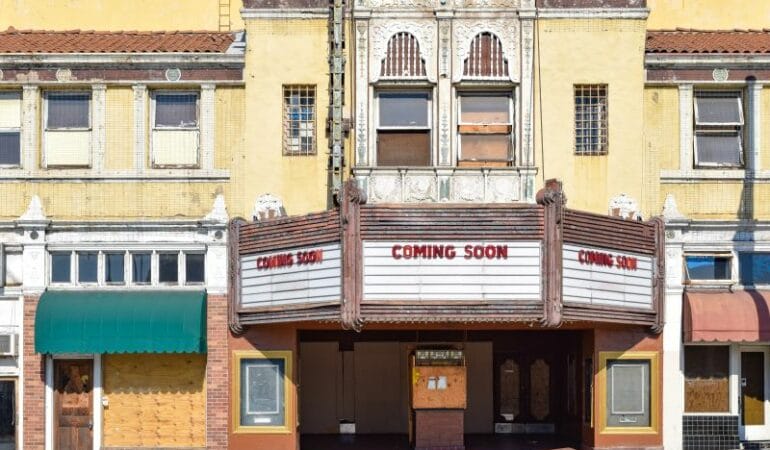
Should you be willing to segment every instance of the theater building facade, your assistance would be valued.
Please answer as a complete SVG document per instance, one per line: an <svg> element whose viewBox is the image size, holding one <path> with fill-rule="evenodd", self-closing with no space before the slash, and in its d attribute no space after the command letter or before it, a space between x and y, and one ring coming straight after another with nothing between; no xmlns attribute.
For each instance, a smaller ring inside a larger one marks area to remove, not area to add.
<svg viewBox="0 0 770 450"><path fill-rule="evenodd" d="M454 449L505 442L542 442L586 448L661 448L661 349L663 249L662 221L631 221L567 209L559 182L551 181L538 195L538 203L405 205L369 204L355 181L346 184L339 207L327 211L260 222L232 221L230 227L232 278L230 298L232 405L230 448L336 448L346 441L370 448L386 448Z"/></svg>

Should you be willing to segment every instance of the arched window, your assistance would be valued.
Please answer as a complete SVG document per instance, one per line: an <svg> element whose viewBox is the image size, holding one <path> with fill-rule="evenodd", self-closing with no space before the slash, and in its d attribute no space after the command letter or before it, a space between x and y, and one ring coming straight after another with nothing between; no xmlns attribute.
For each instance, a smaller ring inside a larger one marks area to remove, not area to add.
<svg viewBox="0 0 770 450"><path fill-rule="evenodd" d="M464 62L464 69L463 73L464 77L475 78L506 78L508 75L508 62L504 57L502 44L499 38L495 35L488 32L484 32L479 34L473 39L468 56Z"/></svg>
<svg viewBox="0 0 770 450"><path fill-rule="evenodd" d="M420 54L419 43L415 36L407 32L399 32L392 36L387 45L387 53L382 62L380 76L384 78L424 78L426 75L425 63Z"/></svg>

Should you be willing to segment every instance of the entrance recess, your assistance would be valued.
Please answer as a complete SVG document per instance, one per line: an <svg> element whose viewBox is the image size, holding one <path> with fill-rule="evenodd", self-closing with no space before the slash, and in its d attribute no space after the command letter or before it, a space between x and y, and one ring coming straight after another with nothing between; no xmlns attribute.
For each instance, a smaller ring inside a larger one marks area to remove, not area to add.
<svg viewBox="0 0 770 450"><path fill-rule="evenodd" d="M740 369L741 367L740 384L741 391L740 402L741 422L743 430L743 438L747 440L764 440L770 438L770 431L766 425L770 416L768 408L768 349L742 348L741 353Z"/></svg>
<svg viewBox="0 0 770 450"><path fill-rule="evenodd" d="M93 360L54 360L54 438L56 450L90 450L93 446L92 419L93 415L92 393L93 382Z"/></svg>
<svg viewBox="0 0 770 450"><path fill-rule="evenodd" d="M497 355L496 366L498 382L497 398L498 408L496 432L504 433L525 434L533 433L542 434L555 433L552 387L554 371L552 358L545 356L535 356L523 353L506 353Z"/></svg>

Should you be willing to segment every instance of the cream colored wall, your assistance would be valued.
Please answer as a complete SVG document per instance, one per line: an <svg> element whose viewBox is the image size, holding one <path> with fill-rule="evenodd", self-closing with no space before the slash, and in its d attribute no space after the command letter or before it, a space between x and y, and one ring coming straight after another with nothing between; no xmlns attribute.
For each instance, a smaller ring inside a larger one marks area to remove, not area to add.
<svg viewBox="0 0 770 450"><path fill-rule="evenodd" d="M578 19L541 20L539 27L539 55L535 56L537 82L535 96L535 125L536 161L543 177L537 181L542 185L543 179L558 178L563 181L569 207L607 214L609 199L623 192L640 202L643 213L648 211L647 205L643 205L643 171L646 164L642 133L644 81L643 76L643 53L645 38L645 22L640 20ZM576 156L574 152L574 84L607 84L609 99L609 150L607 156Z"/></svg>
<svg viewBox="0 0 770 450"><path fill-rule="evenodd" d="M647 5L651 11L648 21L648 29L673 29L678 27L704 29L722 29L751 28L762 29L768 27L768 17L770 17L770 2L763 0L647 0Z"/></svg>
<svg viewBox="0 0 770 450"><path fill-rule="evenodd" d="M85 30L219 30L219 5L223 3L223 11L229 11L228 21L231 30L243 29L243 23L239 11L242 6L242 0L173 0L161 2L153 0L112 1L98 0L0 0L0 30L4 30L10 26L20 29Z"/></svg>
<svg viewBox="0 0 770 450"><path fill-rule="evenodd" d="M248 217L252 210L254 199L264 193L271 193L281 198L289 216L327 209L327 169L328 141L324 130L327 117L328 94L327 21L323 19L294 20L250 20L247 24L248 49L246 56L246 115L248 122L245 131L245 151L234 165L232 182L233 190L231 214L237 213ZM312 156L283 156L282 141L282 88L283 84L307 84L316 86L316 127L317 153Z"/></svg>
<svg viewBox="0 0 770 450"><path fill-rule="evenodd" d="M666 195L670 193L674 196L680 212L689 219L735 219L742 210L743 196L745 192L743 184L739 182L719 181L715 182L708 182L681 184L669 184L661 185L659 202L662 205Z"/></svg>
<svg viewBox="0 0 770 450"><path fill-rule="evenodd" d="M762 116L760 141L761 145L760 152L760 170L770 170L770 121L766 118L770 117L770 88L763 88L761 96L761 112Z"/></svg>
<svg viewBox="0 0 770 450"><path fill-rule="evenodd" d="M106 116L105 125L106 131L104 168L110 170L134 169L134 135L133 90L129 87L112 87L106 90Z"/></svg>
<svg viewBox="0 0 770 450"><path fill-rule="evenodd" d="M216 87L216 108L215 112L216 124L214 163L215 168L224 170L233 168L237 158L241 158L244 150L245 116L245 91L243 87Z"/></svg>

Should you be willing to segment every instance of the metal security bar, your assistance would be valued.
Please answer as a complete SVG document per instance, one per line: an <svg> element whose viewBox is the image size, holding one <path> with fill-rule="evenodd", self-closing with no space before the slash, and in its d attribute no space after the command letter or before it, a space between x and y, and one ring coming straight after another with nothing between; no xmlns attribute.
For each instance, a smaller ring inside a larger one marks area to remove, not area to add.
<svg viewBox="0 0 770 450"><path fill-rule="evenodd" d="M488 32L479 34L473 39L468 56L464 62L464 69L463 76L467 78L495 79L506 78L508 75L508 63L504 57L502 44L497 36Z"/></svg>
<svg viewBox="0 0 770 450"><path fill-rule="evenodd" d="M407 32L399 32L392 37L388 42L386 59L382 62L381 71L381 77L388 78L424 78L426 75L425 63L420 54L419 43L415 36Z"/></svg>
<svg viewBox="0 0 770 450"><path fill-rule="evenodd" d="M284 155L299 156L312 155L316 154L316 86L302 85L290 85L283 88L284 102L284 140L283 151Z"/></svg>
<svg viewBox="0 0 770 450"><path fill-rule="evenodd" d="M575 153L581 155L602 155L608 152L608 114L607 85L574 85L575 111Z"/></svg>

